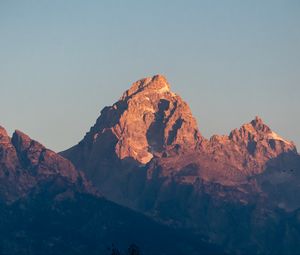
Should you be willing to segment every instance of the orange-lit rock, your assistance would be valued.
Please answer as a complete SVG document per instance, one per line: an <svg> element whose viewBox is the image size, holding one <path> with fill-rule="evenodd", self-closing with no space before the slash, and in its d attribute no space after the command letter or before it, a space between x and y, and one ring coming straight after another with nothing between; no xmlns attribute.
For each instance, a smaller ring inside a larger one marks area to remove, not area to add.
<svg viewBox="0 0 300 255"><path fill-rule="evenodd" d="M280 232L282 228L282 210L290 212L300 208L299 186L300 178L300 158L293 143L285 140L270 129L259 117L226 135L214 135L208 140L201 136L189 107L179 96L171 92L169 84L163 76L159 75L137 81L126 91L116 103L103 109L96 123L79 143L61 154L72 161L78 169L82 169L107 198L152 216L156 220L207 234L211 240L240 254L251 253L260 253L265 254L267 250L272 252L275 244L280 244L275 250L279 250L281 241L277 237L289 240L290 244L298 246L297 238L298 234L292 234ZM279 230L275 235L274 229Z"/></svg>
<svg viewBox="0 0 300 255"><path fill-rule="evenodd" d="M122 197L125 193L120 189L112 189L112 184L117 184L125 189L133 187L146 179L151 180L158 178L167 178L177 175L181 175L177 181L192 184L199 178L209 182L213 182L229 186L239 185L248 182L248 177L262 173L269 165L274 164L286 165L290 152L292 157L298 157L297 150L293 143L285 140L275 133L258 117L249 123L243 125L238 129L233 130L229 135L214 135L208 140L202 137L189 107L179 96L171 91L170 86L165 77L161 75L145 78L133 83L131 87L123 93L119 101L110 106L103 109L95 124L79 144L63 152L61 154L71 160L77 168L84 170L94 183L96 185L106 191L108 196L116 192ZM134 177L135 173L140 177L139 181ZM133 183L128 183L130 178L134 179ZM287 153L285 157L278 157ZM115 194L110 197L115 199ZM146 173L142 169L146 169Z"/></svg>
<svg viewBox="0 0 300 255"><path fill-rule="evenodd" d="M177 152L181 150L194 150L198 146L202 139L197 127L196 121L192 115L190 108L179 96L172 92L166 78L160 75L156 75L151 78L142 79L132 84L131 88L124 93L118 102L109 107L105 107L101 112L101 114L96 123L87 134L81 143L84 144L90 144L88 149L93 151L99 140L104 148L106 146L114 150L119 159L132 159L142 164L146 164L155 156L161 156L164 151Z"/></svg>
<svg viewBox="0 0 300 255"><path fill-rule="evenodd" d="M213 136L205 147L205 152L214 159L222 162L233 167L247 175L261 173L267 166L266 164L272 159L273 159L284 153L293 152L291 153L298 154L295 145L291 142L285 140L274 132L263 122L261 118L257 117L249 123L242 125L239 129L235 129L227 136Z"/></svg>

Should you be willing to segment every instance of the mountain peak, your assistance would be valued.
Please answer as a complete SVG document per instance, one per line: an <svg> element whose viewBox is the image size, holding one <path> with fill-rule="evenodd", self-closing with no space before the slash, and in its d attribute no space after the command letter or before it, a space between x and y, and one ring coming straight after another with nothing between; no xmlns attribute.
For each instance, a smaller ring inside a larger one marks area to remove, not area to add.
<svg viewBox="0 0 300 255"><path fill-rule="evenodd" d="M156 75L152 77L144 78L135 82L131 86L116 103L109 107L105 107L101 112L100 116L91 130L84 139L81 144L90 144L91 147L101 143L102 148L106 142L108 147L104 151L113 150L118 158L122 160L128 158L132 159L142 164L146 164L155 156L161 155L167 150L177 153L184 148L189 150L197 147L202 138L198 130L196 122L187 103L182 100L181 97L170 91L170 86L166 78L162 75ZM105 136L111 137L107 143ZM113 140L115 144L110 143Z"/></svg>
<svg viewBox="0 0 300 255"><path fill-rule="evenodd" d="M32 142L31 138L27 135L19 130L15 130L12 137L12 142L16 149L22 151L30 147L30 143Z"/></svg>
<svg viewBox="0 0 300 255"><path fill-rule="evenodd" d="M166 77L164 75L158 74L151 77L152 81L161 82L168 83Z"/></svg>
<svg viewBox="0 0 300 255"><path fill-rule="evenodd" d="M193 117L188 104L183 101L181 97L170 91L170 86L166 78L160 74L155 76L146 78L139 80L132 85L130 89L125 92L119 102L114 106L127 104L127 107L120 117L119 124L114 128L114 132L118 137L118 142L115 149L118 157L122 159L128 157L133 158L143 164L147 163L156 155L160 155L166 149L171 150L175 148L194 148L202 138L198 130L196 121Z"/></svg>
<svg viewBox="0 0 300 255"><path fill-rule="evenodd" d="M250 122L250 123L258 136L259 136L262 138L269 140L274 140L283 142L286 144L292 146L290 147L295 147L293 143L284 139L276 133L268 126L266 125L260 117L256 116L255 119ZM246 126L250 124L246 124L242 127L248 127Z"/></svg>
<svg viewBox="0 0 300 255"><path fill-rule="evenodd" d="M4 127L0 126L0 138L3 137L7 137L8 135L6 129Z"/></svg>
<svg viewBox="0 0 300 255"><path fill-rule="evenodd" d="M254 125L259 124L263 124L263 121L261 117L257 116L255 116L255 118L250 122Z"/></svg>
<svg viewBox="0 0 300 255"><path fill-rule="evenodd" d="M125 100L139 93L146 93L159 94L163 93L170 92L170 86L166 78L162 75L157 74L151 77L143 78L133 83L131 87L125 92L121 98L121 99Z"/></svg>
<svg viewBox="0 0 300 255"><path fill-rule="evenodd" d="M15 133L14 131L13 136L19 137L25 140L30 140L30 137L28 135L23 132L19 130L15 130Z"/></svg>
<svg viewBox="0 0 300 255"><path fill-rule="evenodd" d="M281 137L273 131L271 129L268 125L266 125L260 117L256 116L250 123L243 124L240 128L241 129L236 129L231 132L229 136L229 138L235 141L241 140L246 141L255 141L270 140L274 140L282 142L294 148L295 147L293 143L286 140Z"/></svg>
<svg viewBox="0 0 300 255"><path fill-rule="evenodd" d="M256 116L250 123L246 123L241 126L239 130L233 130L230 136L231 136L238 133L246 137L261 136L265 136L269 133L272 132L270 128L266 125L260 117Z"/></svg>
<svg viewBox="0 0 300 255"><path fill-rule="evenodd" d="M260 117L256 116L255 115L255 119L253 119L250 123L254 129L258 132L263 133L267 133L271 132L271 130L263 121Z"/></svg>

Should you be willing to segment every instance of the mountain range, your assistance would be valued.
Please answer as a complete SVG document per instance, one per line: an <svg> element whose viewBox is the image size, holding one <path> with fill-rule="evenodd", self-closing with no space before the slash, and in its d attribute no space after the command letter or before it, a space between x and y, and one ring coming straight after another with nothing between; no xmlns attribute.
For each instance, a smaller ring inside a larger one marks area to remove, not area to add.
<svg viewBox="0 0 300 255"><path fill-rule="evenodd" d="M300 253L300 157L294 144L278 135L258 117L225 135L214 135L209 139L203 137L188 105L180 96L171 91L170 85L164 76L157 75L136 81L113 105L103 109L95 123L77 145L57 154L17 130L10 139L4 128L0 128L0 199L2 210L0 251L4 253L48 254L59 253L81 254L88 253L103 254L111 243L119 244L122 249L133 243L139 246L144 254L296 254Z"/></svg>
<svg viewBox="0 0 300 255"><path fill-rule="evenodd" d="M0 228L0 254L110 254L118 249L125 250L133 245L138 243L144 254L171 254L188 252L194 254L204 253L217 254L222 250L216 246L211 244L203 237L199 240L188 233L175 230L156 222L148 217L112 202L108 200L91 185L82 172L76 170L71 162L40 144L20 131L15 131L11 139L5 129L0 127ZM179 241L174 244L172 240ZM158 238L153 238L154 234Z"/></svg>

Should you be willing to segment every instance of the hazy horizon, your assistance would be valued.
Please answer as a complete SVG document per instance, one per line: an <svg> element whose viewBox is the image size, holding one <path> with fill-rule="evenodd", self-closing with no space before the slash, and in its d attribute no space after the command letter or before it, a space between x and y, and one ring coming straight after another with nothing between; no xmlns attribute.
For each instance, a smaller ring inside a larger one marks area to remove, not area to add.
<svg viewBox="0 0 300 255"><path fill-rule="evenodd" d="M300 69L300 2L292 1L174 1L170 3L157 1L148 2L130 1L123 2L119 1L0 1L0 82L1 86L0 125L4 126L10 134L16 129L23 131L52 150L60 151L78 143L93 124L104 106L112 105L134 81L159 73L167 77L173 91L181 96L190 106L197 120L200 132L207 138L214 134L227 134L232 130L251 120L258 115L277 133L287 140L292 140L300 147L299 125Z"/></svg>

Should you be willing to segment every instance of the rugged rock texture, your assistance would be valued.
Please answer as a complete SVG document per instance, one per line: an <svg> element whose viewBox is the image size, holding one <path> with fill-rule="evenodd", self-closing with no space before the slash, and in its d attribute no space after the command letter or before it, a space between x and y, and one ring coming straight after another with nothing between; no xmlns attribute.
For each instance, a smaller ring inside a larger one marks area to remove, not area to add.
<svg viewBox="0 0 300 255"><path fill-rule="evenodd" d="M195 149L201 142L202 138L198 130L196 122L192 115L188 105L177 95L170 91L170 87L166 79L162 75L157 75L150 78L145 78L134 83L113 106L104 108L95 124L80 143L69 151L64 152L61 154L67 156L74 153L81 156L82 154L83 161L90 155L100 143L103 150L107 150L114 151L115 155L121 160L129 158L141 164L146 164L155 156L161 156L164 151L175 152ZM78 158L78 163L85 165L86 162L81 162ZM99 155L99 149L97 148Z"/></svg>
<svg viewBox="0 0 300 255"><path fill-rule="evenodd" d="M11 140L4 128L0 127L0 254L31 254L35 255L48 254L111 254L110 250L112 243L123 252L132 244L137 244L143 254L183 254L187 252L191 254L219 254L223 251L199 237L188 233L175 230L157 223L141 214L108 201L95 190L86 180L82 173L76 170L71 162L43 146L20 131L16 131Z"/></svg>
<svg viewBox="0 0 300 255"><path fill-rule="evenodd" d="M96 123L79 144L63 152L63 156L69 159L80 169L84 170L92 182L110 199L141 211L166 224L185 228L195 233L205 233L214 242L226 247L229 252L274 254L290 252L299 253L298 243L300 230L297 211L300 206L300 199L295 195L300 193L300 158L293 143L285 140L271 130L259 117L237 129L233 130L228 136L214 136L207 140L200 135L196 123L187 104L177 95L171 92L169 85L164 77L158 75L151 78L142 79L133 84L113 106L104 108Z"/></svg>
<svg viewBox="0 0 300 255"><path fill-rule="evenodd" d="M19 131L15 131L12 138L10 138L4 128L0 127L0 181L1 185L0 192L0 199L7 202L11 202L21 197L25 196L34 188L39 187L39 183L49 179L61 178L62 180L75 186L83 192L92 192L93 189L80 172L76 170L71 162L50 150L46 149L43 145L31 139L26 135Z"/></svg>
<svg viewBox="0 0 300 255"><path fill-rule="evenodd" d="M9 254L104 254L111 243L115 243L124 249L133 242L139 245L144 254L201 254L222 253L209 243L219 244L229 253L248 254L298 254L300 238L300 196L300 158L293 143L285 140L275 133L258 117L226 136L214 136L207 140L202 137L188 106L179 96L171 92L169 84L163 76L159 75L137 81L113 106L104 108L95 124L79 144L61 154L73 163L43 146L18 130L10 138L4 128L0 128L0 253ZM152 217L156 222L140 214L108 201L97 192L74 165L85 172L90 179L107 197Z"/></svg>
<svg viewBox="0 0 300 255"><path fill-rule="evenodd" d="M71 160L78 169L83 169L91 181L106 194L108 198L123 204L134 206L130 197L135 195L144 184L146 173L142 168L154 158L168 157L172 155L176 155L185 154L200 147L203 139L198 130L196 122L192 115L189 107L179 96L171 92L169 84L164 77L160 75L156 75L151 78L146 78L133 83L130 89L125 92L117 102L110 107L105 107L94 125L79 144L61 153L61 155ZM128 189L128 182L133 183ZM125 193L127 197L123 202Z"/></svg>
<svg viewBox="0 0 300 255"><path fill-rule="evenodd" d="M201 140L201 136L198 130L196 122L192 115L188 105L177 95L170 91L170 87L166 79L160 75L149 78L143 79L134 83L130 89L124 93L120 101L116 104L126 104L127 108L120 118L119 122L113 129L118 141L116 148L117 156L121 159L130 157L143 164L147 163L156 155L160 156L163 151L184 150L195 149ZM148 154L144 155L145 151Z"/></svg>
<svg viewBox="0 0 300 255"><path fill-rule="evenodd" d="M258 117L257 117L249 123L245 124L239 129L234 130L227 136L220 136L216 135L212 136L208 143L206 145L205 152L211 155L212 159L216 161L222 161L227 164L231 165L239 171L244 173L249 176L255 174L261 173L266 168L266 164L272 159L276 158L281 154L290 152L297 155L297 151L295 145L291 142L285 140L274 132Z"/></svg>
<svg viewBox="0 0 300 255"><path fill-rule="evenodd" d="M274 132L258 117L238 129L233 130L228 136L213 135L209 140L204 139L198 130L196 122L187 104L177 95L170 91L170 86L164 77L159 74L150 78L145 78L134 83L113 106L104 108L95 124L79 144L61 153L65 157L70 159L79 169L83 169L94 183L106 191L106 183L109 188L116 178L125 179L139 167L139 174L151 178L152 170L142 171L153 161L161 165L161 176L169 176L191 166L193 174L186 177L184 181L193 183L198 176L207 181L219 182L224 185L235 185L239 183L248 182L249 177L261 173L276 160L276 165L279 165L279 158L281 158L280 166L284 166L290 161L289 157L278 157L284 154L299 157L294 144L282 138Z"/></svg>

